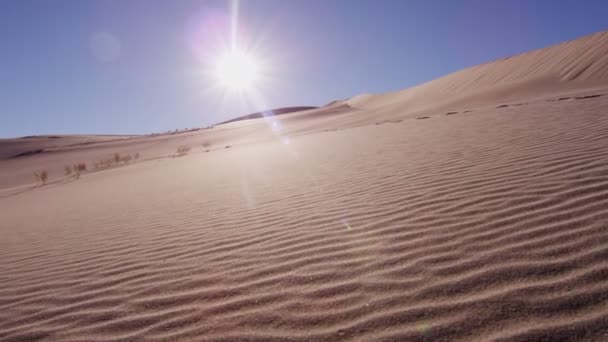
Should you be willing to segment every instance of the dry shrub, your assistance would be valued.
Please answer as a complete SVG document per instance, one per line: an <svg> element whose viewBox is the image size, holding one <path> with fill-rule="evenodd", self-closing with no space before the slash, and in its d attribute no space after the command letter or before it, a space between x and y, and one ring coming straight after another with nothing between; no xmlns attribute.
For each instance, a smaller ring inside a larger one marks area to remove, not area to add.
<svg viewBox="0 0 608 342"><path fill-rule="evenodd" d="M78 164L74 164L72 168L74 175L74 177L78 179L80 177L81 173L85 172L87 169L86 163L76 163Z"/></svg>
<svg viewBox="0 0 608 342"><path fill-rule="evenodd" d="M136 160L140 158L140 153L135 153L134 155L128 154L121 154L117 152L113 154L112 158L104 160L99 160L93 164L95 169L103 169L111 167L118 164L123 163L127 164L133 160Z"/></svg>
<svg viewBox="0 0 608 342"><path fill-rule="evenodd" d="M178 156L182 156L188 153L191 149L191 147L186 145L183 145L178 147L177 152Z"/></svg>
<svg viewBox="0 0 608 342"><path fill-rule="evenodd" d="M94 163L95 170L96 169L104 169L109 167L116 162L114 158L110 158L112 159L101 160L97 162Z"/></svg>
<svg viewBox="0 0 608 342"><path fill-rule="evenodd" d="M34 172L34 176L37 182L41 183L42 185L46 184L46 183L48 179L48 171L46 170L42 170L40 171Z"/></svg>
<svg viewBox="0 0 608 342"><path fill-rule="evenodd" d="M114 155L113 160L115 164L124 163L129 163L134 157L130 154L126 154L114 153ZM138 159L139 157L139 153L137 153L135 157L135 159Z"/></svg>
<svg viewBox="0 0 608 342"><path fill-rule="evenodd" d="M75 171L82 172L86 171L87 169L86 163L78 163L74 165L73 168Z"/></svg>
<svg viewBox="0 0 608 342"><path fill-rule="evenodd" d="M65 175L71 175L73 171L72 172L72 167L68 165L67 164L64 168L65 172Z"/></svg>
<svg viewBox="0 0 608 342"><path fill-rule="evenodd" d="M121 154L116 151L111 158L103 160L98 161L93 164L95 169L99 170L109 168L116 165L116 166L122 163L126 164L131 162L132 160L136 160L140 158L140 153L130 154Z"/></svg>

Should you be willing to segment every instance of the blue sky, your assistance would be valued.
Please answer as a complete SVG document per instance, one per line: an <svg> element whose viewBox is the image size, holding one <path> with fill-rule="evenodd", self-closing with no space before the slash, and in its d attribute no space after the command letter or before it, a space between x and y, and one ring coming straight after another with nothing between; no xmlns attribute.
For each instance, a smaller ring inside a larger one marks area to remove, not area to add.
<svg viewBox="0 0 608 342"><path fill-rule="evenodd" d="M216 81L208 77L209 61L222 52L230 38L231 1L131 1L125 0L79 1L0 0L0 138L26 135L91 133L110 134L159 132L177 128L201 127L261 109L286 106L317 105L363 93L377 93L401 89L430 80L465 67L571 39L608 28L608 1L488 1L290 0L249 0L238 3L238 45L257 57L264 75L254 91L239 94L219 89Z"/></svg>

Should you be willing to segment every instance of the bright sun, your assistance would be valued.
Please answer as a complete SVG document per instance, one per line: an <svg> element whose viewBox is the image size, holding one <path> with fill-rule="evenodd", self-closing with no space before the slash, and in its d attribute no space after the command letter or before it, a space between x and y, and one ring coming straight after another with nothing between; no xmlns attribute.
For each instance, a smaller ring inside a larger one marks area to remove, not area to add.
<svg viewBox="0 0 608 342"><path fill-rule="evenodd" d="M250 56L238 50L234 50L227 53L219 58L215 67L215 76L220 85L226 89L231 90L237 90L241 91L248 90L256 84L259 74L259 69L254 59Z"/></svg>

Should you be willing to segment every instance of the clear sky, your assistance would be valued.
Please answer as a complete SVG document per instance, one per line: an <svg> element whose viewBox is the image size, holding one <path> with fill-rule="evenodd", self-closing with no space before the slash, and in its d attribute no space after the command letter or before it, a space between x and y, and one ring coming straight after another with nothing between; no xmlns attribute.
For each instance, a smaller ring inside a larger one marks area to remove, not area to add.
<svg viewBox="0 0 608 342"><path fill-rule="evenodd" d="M177 128L201 127L251 112L274 107L323 104L362 93L377 93L401 89L430 80L465 67L571 39L608 28L608 1L548 0L411 1L407 0L244 0L238 3L227 1L105 0L101 1L59 0L2 0L0 4L0 137L46 134L98 133L110 134L159 132ZM254 89L239 92L223 90L209 74L210 62L231 44L234 30L238 47L256 57L261 76ZM232 18L238 18L238 29L232 30Z"/></svg>

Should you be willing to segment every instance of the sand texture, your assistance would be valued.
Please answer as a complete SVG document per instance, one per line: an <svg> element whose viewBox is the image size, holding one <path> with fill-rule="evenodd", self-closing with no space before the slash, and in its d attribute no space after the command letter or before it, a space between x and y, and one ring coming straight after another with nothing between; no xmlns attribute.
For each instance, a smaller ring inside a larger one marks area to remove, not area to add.
<svg viewBox="0 0 608 342"><path fill-rule="evenodd" d="M419 86L390 94L358 96L317 109L229 123L195 131L149 136L55 136L0 140L0 341L608 341L608 33L600 33L577 40L467 69ZM93 164L100 159L138 152L141 158L95 171ZM62 174L65 164L85 162L89 169L78 178ZM45 168L51 174L46 185L37 185L31 173ZM179 146L191 146L191 150L176 157Z"/></svg>

